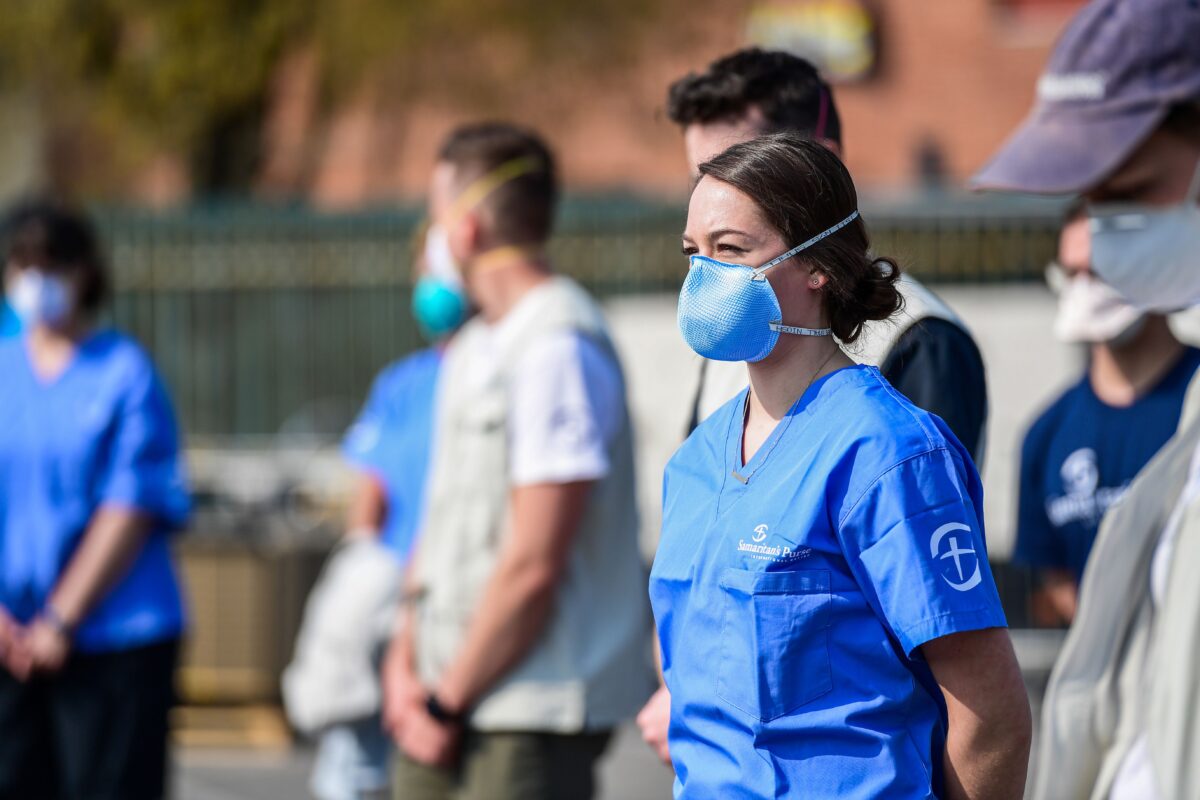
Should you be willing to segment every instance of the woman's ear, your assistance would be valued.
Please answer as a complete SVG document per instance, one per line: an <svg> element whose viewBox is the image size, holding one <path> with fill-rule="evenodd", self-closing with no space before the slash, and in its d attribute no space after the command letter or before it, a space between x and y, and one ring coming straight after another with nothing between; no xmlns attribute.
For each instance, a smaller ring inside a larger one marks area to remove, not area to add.
<svg viewBox="0 0 1200 800"><path fill-rule="evenodd" d="M828 276L824 273L814 269L809 271L808 286L811 290L816 291L823 289L828 280Z"/></svg>

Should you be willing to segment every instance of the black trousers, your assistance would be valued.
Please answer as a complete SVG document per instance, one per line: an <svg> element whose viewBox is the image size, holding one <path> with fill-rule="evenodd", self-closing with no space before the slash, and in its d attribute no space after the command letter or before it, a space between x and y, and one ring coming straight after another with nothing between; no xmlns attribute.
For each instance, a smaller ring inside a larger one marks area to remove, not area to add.
<svg viewBox="0 0 1200 800"><path fill-rule="evenodd" d="M98 654L73 654L60 673L21 683L0 667L0 800L159 800L166 792L168 713L175 700L173 677L178 655L178 640L117 652Z"/></svg>

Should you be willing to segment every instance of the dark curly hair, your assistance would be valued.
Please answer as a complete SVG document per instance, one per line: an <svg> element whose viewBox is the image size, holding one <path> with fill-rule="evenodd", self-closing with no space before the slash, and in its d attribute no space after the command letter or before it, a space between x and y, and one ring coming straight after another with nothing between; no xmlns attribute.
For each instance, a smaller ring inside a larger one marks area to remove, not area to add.
<svg viewBox="0 0 1200 800"><path fill-rule="evenodd" d="M753 199L769 222L793 247L838 224L858 208L856 189L845 166L829 149L792 131L765 135L735 145L699 166L700 174L727 183ZM858 340L865 322L888 319L903 307L903 300L896 286L901 271L894 259L873 257L865 224L860 216L837 232L821 240L795 256L828 277L823 291L825 308L834 335L847 345Z"/></svg>
<svg viewBox="0 0 1200 800"><path fill-rule="evenodd" d="M667 112L670 119L681 126L733 119L745 116L753 106L761 112L768 125L767 132L792 131L841 144L840 118L830 89L810 62L786 52L746 48L714 61L703 73L691 73L673 83L668 90Z"/></svg>

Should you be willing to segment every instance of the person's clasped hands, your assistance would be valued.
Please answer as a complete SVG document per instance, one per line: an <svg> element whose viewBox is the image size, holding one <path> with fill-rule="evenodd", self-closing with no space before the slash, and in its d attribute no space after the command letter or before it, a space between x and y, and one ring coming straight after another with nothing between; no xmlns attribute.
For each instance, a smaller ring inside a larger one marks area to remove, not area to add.
<svg viewBox="0 0 1200 800"><path fill-rule="evenodd" d="M389 653L384 665L384 690L383 723L399 750L418 763L430 766L451 767L456 763L461 742L462 724L434 719L428 707L428 693L404 658Z"/></svg>
<svg viewBox="0 0 1200 800"><path fill-rule="evenodd" d="M20 681L25 682L37 673L52 673L61 669L71 648L69 636L61 627L40 616L25 626L16 622L4 609L0 608L0 665Z"/></svg>

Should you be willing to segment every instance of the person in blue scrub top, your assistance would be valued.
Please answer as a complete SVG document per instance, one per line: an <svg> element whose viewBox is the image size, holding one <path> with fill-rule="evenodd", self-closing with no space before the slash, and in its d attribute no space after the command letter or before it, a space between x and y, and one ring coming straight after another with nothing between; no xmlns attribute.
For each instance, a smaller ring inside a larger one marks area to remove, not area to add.
<svg viewBox="0 0 1200 800"><path fill-rule="evenodd" d="M341 631L347 623L370 628L371 619L346 620L345 609L371 607L369 618L385 611L389 630L395 614L403 567L407 564L423 521L434 418L436 385L446 344L470 311L455 265L444 257L434 237L428 237L413 295L412 312L422 334L433 345L392 362L378 375L363 409L345 437L341 452L357 474L342 547L334 554L306 614L306 629L297 650L296 682L285 676L285 696L295 719L312 696L346 688L322 684L323 676L355 674L378 685L378 656L386 642L371 634L362 640L366 652L351 652ZM390 782L391 737L384 730L379 706L364 714L362 707L329 711L336 720L319 726L317 752L309 788L318 800L353 800L386 795ZM371 665L354 673L320 669L330 659L345 661L349 655L351 664ZM394 562L395 576L388 588L389 573L378 561L381 555ZM368 571L377 577L377 593L368 588ZM331 623L328 631L322 630L323 619ZM369 594L375 602L361 602Z"/></svg>
<svg viewBox="0 0 1200 800"><path fill-rule="evenodd" d="M342 455L359 471L359 484L350 510L349 531L378 533L380 539L403 563L407 561L419 527L424 507L425 482L431 444L436 381L446 344L470 313L469 304L453 259L439 245L436 237L427 236L410 307L422 336L433 345L404 357L386 367L377 377L364 406L343 442Z"/></svg>
<svg viewBox="0 0 1200 800"><path fill-rule="evenodd" d="M20 332L20 324L19 320L4 298L0 298L0 339L8 338L14 336Z"/></svg>
<svg viewBox="0 0 1200 800"><path fill-rule="evenodd" d="M889 259L873 258L850 176L824 145L780 132L735 145L703 164L690 203L683 245L691 264L679 298L678 321L687 344L705 358L747 362L750 386L699 426L671 459L664 476L664 526L649 585L671 701L669 741L677 798L1021 798L1031 737L1030 709L986 556L980 481L969 454L941 419L916 407L890 386L875 367L856 365L840 347L854 342L866 321L886 319L898 309L898 266Z"/></svg>
<svg viewBox="0 0 1200 800"><path fill-rule="evenodd" d="M174 698L173 672L185 620L180 588L170 553L170 532L184 525L190 504L180 463L180 440L169 399L148 355L130 338L96 323L110 288L94 231L82 216L51 204L29 204L14 210L5 225L4 280L7 297L22 324L22 335L0 342L0 551L0 798L93 798L139 800L163 797L166 783L168 712Z"/></svg>

